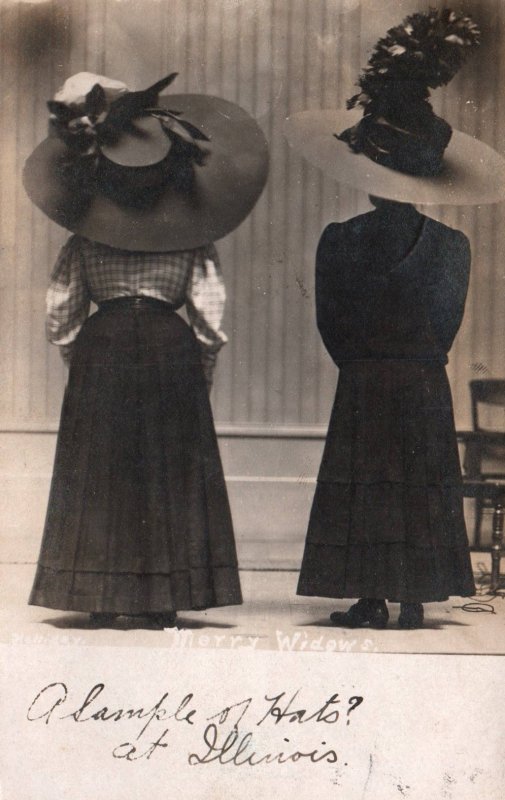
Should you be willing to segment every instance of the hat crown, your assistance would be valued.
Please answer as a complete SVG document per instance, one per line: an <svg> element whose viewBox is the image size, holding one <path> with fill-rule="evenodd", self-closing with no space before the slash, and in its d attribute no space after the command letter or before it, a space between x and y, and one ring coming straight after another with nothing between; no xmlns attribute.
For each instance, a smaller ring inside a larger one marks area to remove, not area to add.
<svg viewBox="0 0 505 800"><path fill-rule="evenodd" d="M338 135L355 153L362 153L377 163L405 173L423 177L440 174L443 167L443 155L451 137L451 126L435 115L429 102L429 88L435 88L449 82L479 42L479 30L470 17L459 15L449 9L432 9L426 13L417 13L408 17L399 25L391 29L377 43L366 67L359 80L360 93L349 99L347 108L362 107L365 115L358 124Z"/></svg>
<svg viewBox="0 0 505 800"><path fill-rule="evenodd" d="M120 205L145 208L156 202L165 184L171 180L179 191L191 190L194 164L203 165L208 152L201 143L208 140L207 136L189 122L180 118L180 112L158 108L159 93L175 79L178 73L172 73L141 91L129 91L125 84L96 74L84 72L70 77L48 106L51 113L50 130L68 146L69 158L74 157L75 169L66 169L65 174L72 191L92 195L98 188Z"/></svg>
<svg viewBox="0 0 505 800"><path fill-rule="evenodd" d="M101 145L101 154L119 166L128 167L144 167L158 164L166 158L172 146L169 138L164 132L160 121L152 116L144 116L135 119L132 125L132 130L124 133L116 142L110 145Z"/></svg>

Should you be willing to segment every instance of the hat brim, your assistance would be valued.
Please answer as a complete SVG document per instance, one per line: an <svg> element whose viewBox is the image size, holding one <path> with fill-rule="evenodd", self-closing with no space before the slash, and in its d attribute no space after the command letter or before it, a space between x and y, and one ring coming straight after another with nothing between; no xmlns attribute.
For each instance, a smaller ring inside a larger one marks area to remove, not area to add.
<svg viewBox="0 0 505 800"><path fill-rule="evenodd" d="M455 129L444 155L443 173L435 177L414 177L377 164L363 154L354 153L345 142L336 139L335 135L358 123L363 114L359 111L337 110L301 111L288 118L285 124L284 133L290 145L312 164L336 180L372 195L389 199L423 205L449 204L454 205L475 205L499 202L505 200L505 159L493 149L481 141Z"/></svg>
<svg viewBox="0 0 505 800"><path fill-rule="evenodd" d="M209 155L205 166L195 166L195 182L191 193L184 193L169 185L153 206L143 209L120 206L99 192L93 195L82 216L75 220L67 212L68 189L60 177L62 162L69 157L69 150L60 139L50 136L37 147L26 162L23 177L24 186L31 200L49 217L60 225L87 238L122 249L145 251L160 251L192 249L222 238L236 228L252 210L264 187L268 172L268 147L262 130L253 118L237 105L220 98L203 95L172 95L160 99L160 104L175 108L188 120L209 137Z"/></svg>

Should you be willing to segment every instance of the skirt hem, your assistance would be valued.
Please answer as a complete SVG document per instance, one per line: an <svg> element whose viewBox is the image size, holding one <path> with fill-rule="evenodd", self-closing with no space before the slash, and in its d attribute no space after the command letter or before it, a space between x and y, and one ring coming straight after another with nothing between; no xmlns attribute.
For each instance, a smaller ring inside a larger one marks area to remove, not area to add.
<svg viewBox="0 0 505 800"><path fill-rule="evenodd" d="M34 593L29 600L28 605L69 612L98 613L113 613L126 616L136 616L179 611L202 611L214 608L241 605L244 601L240 598L221 599L209 605L184 605L170 606L166 604L132 609L128 609L121 602L121 598L114 598L114 603L104 605L91 602L87 603L82 602L66 602L60 599L53 599L41 593Z"/></svg>
<svg viewBox="0 0 505 800"><path fill-rule="evenodd" d="M471 598L474 596L472 593L462 594L455 592L434 597L416 596L411 596L399 597L396 595L393 597L378 597L374 599L382 599L392 603L401 603L405 602L420 603L442 602L446 601L451 597ZM317 597L340 600L349 599L359 599L370 596L364 593L353 593L344 595L336 593L329 593L321 594L317 592L312 592L308 590L297 590L296 596Z"/></svg>
<svg viewBox="0 0 505 800"><path fill-rule="evenodd" d="M241 605L242 599L238 567L234 565L175 570L169 573L107 573L48 569L39 565L28 604L69 611L104 612L130 615L185 610L196 610L229 605Z"/></svg>

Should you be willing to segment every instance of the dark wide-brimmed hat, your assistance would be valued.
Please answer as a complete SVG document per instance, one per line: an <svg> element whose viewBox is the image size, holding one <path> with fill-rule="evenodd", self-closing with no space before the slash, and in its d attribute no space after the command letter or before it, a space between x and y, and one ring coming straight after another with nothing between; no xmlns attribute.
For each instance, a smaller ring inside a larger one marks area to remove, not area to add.
<svg viewBox="0 0 505 800"><path fill-rule="evenodd" d="M429 89L447 84L479 42L479 31L471 19L447 9L433 10L408 17L379 40L359 81L360 92L349 99L346 109L300 112L287 119L285 133L289 143L311 163L339 181L379 197L418 204L445 204L468 205L498 202L505 199L505 159L485 143L452 128L446 121L435 115L429 101Z"/></svg>
<svg viewBox="0 0 505 800"><path fill-rule="evenodd" d="M49 135L34 151L25 164L23 179L28 196L46 215L62 226L87 238L122 249L144 251L159 251L193 249L221 238L236 228L252 210L263 189L268 174L268 147L262 131L254 119L236 104L213 96L190 94L159 97L160 92L176 78L176 72L143 91L131 92L121 82L88 73L79 73L68 80L48 105L51 113Z"/></svg>

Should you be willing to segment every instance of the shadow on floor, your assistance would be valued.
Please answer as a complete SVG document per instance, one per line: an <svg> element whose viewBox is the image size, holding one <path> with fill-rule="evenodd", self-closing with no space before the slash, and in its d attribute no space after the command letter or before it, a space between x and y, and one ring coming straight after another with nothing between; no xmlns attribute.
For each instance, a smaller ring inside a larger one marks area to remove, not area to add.
<svg viewBox="0 0 505 800"><path fill-rule="evenodd" d="M80 630L97 630L96 626L90 622L89 616L84 614L68 614L59 617L40 620L41 623L59 629L67 630L71 629ZM108 629L121 631L142 630L160 630L159 626L153 621L145 617L132 617L120 616L112 622L102 626L98 629ZM187 619L183 616L178 617L176 628L193 629L232 629L238 626L219 622L210 622L206 620Z"/></svg>
<svg viewBox="0 0 505 800"><path fill-rule="evenodd" d="M402 630L402 632L409 632L399 628L396 622L389 623L387 627L378 631L367 626L363 626L359 628L348 628L343 626L335 625L327 618L323 618L301 623L299 623L299 627L315 627L330 628L334 630L353 630L372 631L375 633L379 633ZM443 630L449 627L467 627L469 623L446 619L440 620L425 620L422 627L416 630Z"/></svg>

